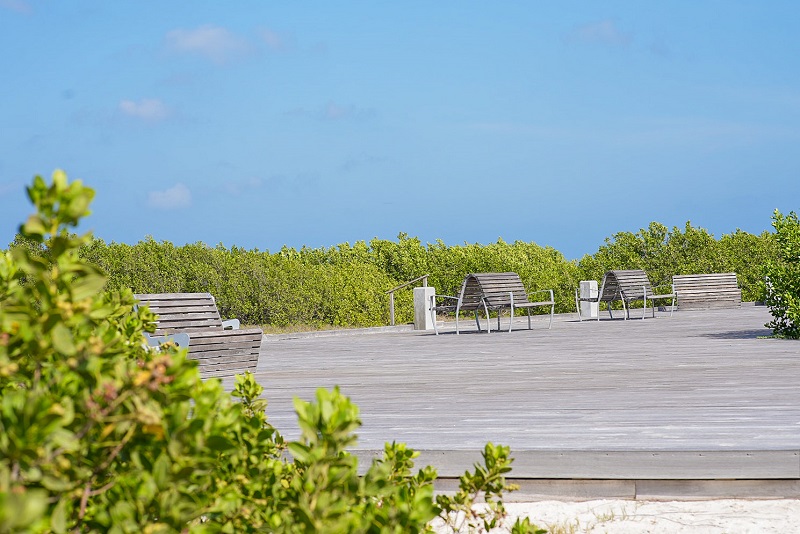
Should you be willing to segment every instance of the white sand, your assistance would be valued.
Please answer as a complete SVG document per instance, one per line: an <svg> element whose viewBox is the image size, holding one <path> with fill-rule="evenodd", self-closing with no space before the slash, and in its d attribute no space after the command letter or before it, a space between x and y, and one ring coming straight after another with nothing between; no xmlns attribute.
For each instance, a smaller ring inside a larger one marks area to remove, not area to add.
<svg viewBox="0 0 800 534"><path fill-rule="evenodd" d="M555 534L601 533L614 534L667 534L684 533L701 534L778 533L783 534L800 533L800 499L757 500L727 499L726 500L676 501L599 500L580 502L543 501L530 503L506 503L506 509L512 517L511 524L516 517L529 517L532 523ZM496 529L493 533L508 532L508 529Z"/></svg>
<svg viewBox="0 0 800 534"><path fill-rule="evenodd" d="M713 534L730 533L800 533L800 500L730 500L688 501L671 501L665 502L647 501L603 500L580 502L568 502L546 501L531 503L510 503L506 505L507 511L515 516L527 516L537 525L555 532L608 533L630 534L681 533Z"/></svg>

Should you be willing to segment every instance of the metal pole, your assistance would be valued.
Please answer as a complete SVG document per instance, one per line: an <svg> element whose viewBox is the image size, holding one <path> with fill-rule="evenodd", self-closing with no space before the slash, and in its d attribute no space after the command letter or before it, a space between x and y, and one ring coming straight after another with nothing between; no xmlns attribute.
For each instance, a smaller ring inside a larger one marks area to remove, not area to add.
<svg viewBox="0 0 800 534"><path fill-rule="evenodd" d="M394 292L390 293L390 325L393 326L395 325L394 301Z"/></svg>

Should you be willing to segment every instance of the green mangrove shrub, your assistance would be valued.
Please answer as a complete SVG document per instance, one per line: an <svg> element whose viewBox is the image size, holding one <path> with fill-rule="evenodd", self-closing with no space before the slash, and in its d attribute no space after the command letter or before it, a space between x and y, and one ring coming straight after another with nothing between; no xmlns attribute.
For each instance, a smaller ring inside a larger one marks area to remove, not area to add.
<svg viewBox="0 0 800 534"><path fill-rule="evenodd" d="M668 291L673 274L736 272L746 302L764 299L763 268L766 261L779 258L774 233L765 232L758 236L739 230L716 238L706 230L686 223L684 228L668 227L655 222L637 232L614 233L594 254L587 254L578 261L569 261L555 249L523 241L477 244L447 245L440 240L426 244L401 232L396 240L375 239L325 248L282 248L275 253L219 245L212 247L200 242L179 246L148 237L133 245L90 239L81 244L80 256L106 272L108 290L132 289L134 293L176 292L209 292L214 295L223 318L237 317L247 324L279 326L348 327L387 325L389 321L389 289L427 273L429 282L440 294L457 295L466 273L516 271L529 291L554 288L557 312L574 312L573 292L580 280L601 280L606 270L640 268L646 270L655 286ZM409 288L395 292L395 314L398 323L413 321L413 293ZM12 245L35 251L40 245L18 236Z"/></svg>
<svg viewBox="0 0 800 534"><path fill-rule="evenodd" d="M20 227L21 244L0 255L0 532L213 533L222 532L335 533L430 532L433 518L452 529L467 525L480 533L506 520L500 495L513 488L504 482L512 461L507 447L486 445L483 463L463 475L457 494L433 496L434 469L426 466L413 473L415 452L402 444L387 444L382 458L373 461L361 477L356 460L346 449L354 443L359 422L358 408L337 389L317 391L315 402L294 401L302 437L288 444L267 419L262 389L250 374L237 377L233 394L224 391L219 380L201 380L195 363L184 350L169 344L151 350L142 339L154 318L147 309L134 310L131 289L106 291L107 280L100 268L80 257L81 247L92 246L90 235L77 236L69 232L87 212L94 191L56 171L50 185L37 176L27 192L38 210ZM526 519L509 526L514 533L540 532ZM478 495L485 495L490 507L478 510L473 506Z"/></svg>
<svg viewBox="0 0 800 534"><path fill-rule="evenodd" d="M765 269L766 279L766 296L765 303L770 309L773 319L766 326L772 328L775 335L795 339L800 339L800 221L794 211L785 216L776 209L771 220L776 232L775 237L778 248L778 259L768 262Z"/></svg>
<svg viewBox="0 0 800 534"><path fill-rule="evenodd" d="M693 274L723 272L736 272L744 301L759 301L763 295L763 265L766 260L775 257L776 251L773 234L765 232L758 236L738 230L717 239L705 229L693 227L688 221L684 228L674 227L670 229L660 223L652 222L649 226L636 232L620 232L607 239L594 255L584 255L578 263L581 279L592 279L600 281L606 271L614 269L642 269L647 272L652 284L664 290L669 290L672 276L678 274Z"/></svg>

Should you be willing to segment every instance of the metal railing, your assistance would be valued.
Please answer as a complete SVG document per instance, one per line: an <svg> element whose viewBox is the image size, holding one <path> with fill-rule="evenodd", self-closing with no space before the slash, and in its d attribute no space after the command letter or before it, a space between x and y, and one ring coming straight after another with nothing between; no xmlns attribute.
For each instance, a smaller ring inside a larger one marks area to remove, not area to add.
<svg viewBox="0 0 800 534"><path fill-rule="evenodd" d="M390 298L390 325L393 326L395 325L395 315L394 296L394 292L398 290L406 287L418 281L422 280L422 287L427 287L427 279L430 275L426 274L412 280L404 283L386 292Z"/></svg>

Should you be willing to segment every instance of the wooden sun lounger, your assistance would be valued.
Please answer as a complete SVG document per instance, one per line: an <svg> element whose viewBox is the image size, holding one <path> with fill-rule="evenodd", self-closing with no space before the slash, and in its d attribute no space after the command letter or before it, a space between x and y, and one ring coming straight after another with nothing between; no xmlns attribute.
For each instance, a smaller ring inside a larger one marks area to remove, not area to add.
<svg viewBox="0 0 800 534"><path fill-rule="evenodd" d="M454 312L456 319L456 333L459 334L459 316L461 311L471 311L475 313L475 319L479 332L481 328L478 312L483 309L487 319L487 332L491 331L489 316L489 311L497 311L498 330L500 330L500 311L509 308L511 315L509 326L509 333L512 329L515 308L527 308L528 322L528 328L531 329L530 308L542 306L550 306L550 323L548 328L551 328L554 311L554 297L552 289L538 291L531 294L544 293L549 295L549 299L537 301L530 301L523 284L518 274L513 272L504 273L478 273L468 274L463 281L459 297L440 295L432 295L429 309L437 336L436 316L437 312ZM449 304L437 304L436 297L450 300Z"/></svg>
<svg viewBox="0 0 800 534"><path fill-rule="evenodd" d="M154 336L148 341L152 344L165 341L171 337L180 344L188 336L189 357L198 360L199 369L203 377L223 377L242 373L246 371L255 372L258 362L263 333L259 328L239 329L239 320L222 321L213 296L208 293L168 293L166 294L139 294L135 295L141 306L148 306L158 317Z"/></svg>
<svg viewBox="0 0 800 534"><path fill-rule="evenodd" d="M642 270L612 270L605 273L597 297L580 297L578 289L575 293L576 310L581 321L580 302L587 302L596 303L605 302L610 316L613 318L612 308L611 304L615 301L621 301L623 305L624 319L628 320L631 303L638 300L643 301L643 320L646 315L648 299L652 301L656 299L672 299L670 317L674 311L675 305L675 292L664 294L655 294L646 273ZM653 302L652 311L653 318L655 315L655 307ZM599 312L596 320L600 320Z"/></svg>
<svg viewBox="0 0 800 534"><path fill-rule="evenodd" d="M677 306L678 310L741 307L741 290L738 286L737 273L711 273L707 274L677 275L673 276L673 289L677 296Z"/></svg>

